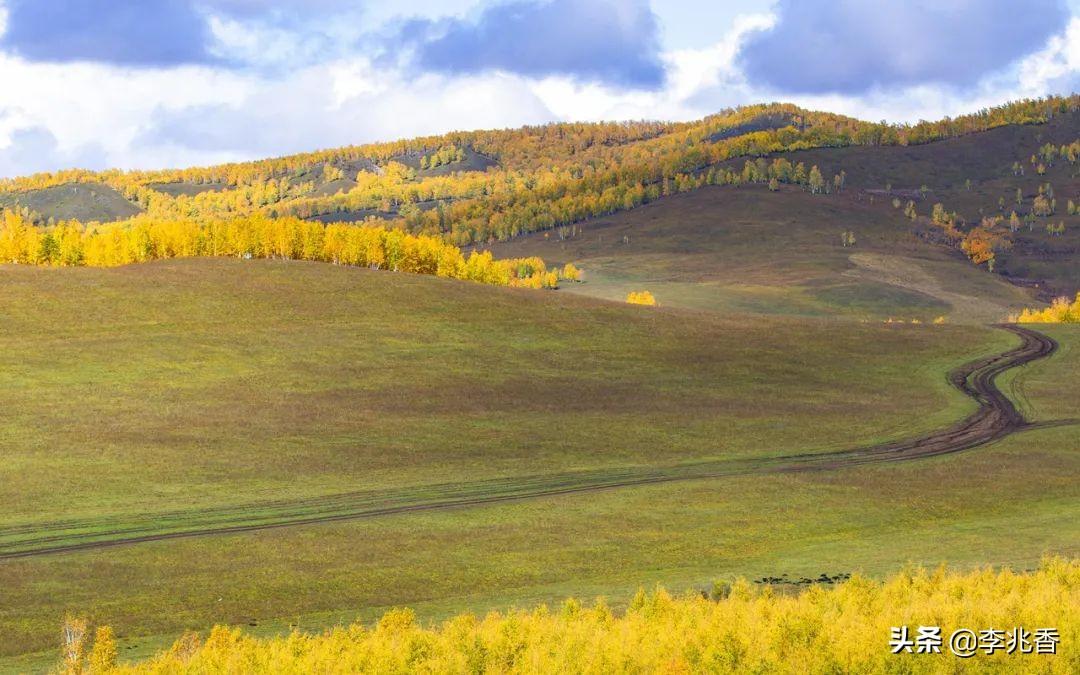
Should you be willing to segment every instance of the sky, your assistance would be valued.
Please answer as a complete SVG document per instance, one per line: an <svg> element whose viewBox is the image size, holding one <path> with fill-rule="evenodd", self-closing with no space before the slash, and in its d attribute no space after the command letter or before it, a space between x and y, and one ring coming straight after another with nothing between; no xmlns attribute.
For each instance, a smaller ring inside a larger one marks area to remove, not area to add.
<svg viewBox="0 0 1080 675"><path fill-rule="evenodd" d="M1080 0L921 0L871 2L866 0L441 0L378 2L371 0L0 0L0 177L69 168L156 168L204 165L457 130L512 127L550 122L625 119L688 120L742 104L782 100L877 121L907 122L953 116L1011 100L1080 91Z"/></svg>

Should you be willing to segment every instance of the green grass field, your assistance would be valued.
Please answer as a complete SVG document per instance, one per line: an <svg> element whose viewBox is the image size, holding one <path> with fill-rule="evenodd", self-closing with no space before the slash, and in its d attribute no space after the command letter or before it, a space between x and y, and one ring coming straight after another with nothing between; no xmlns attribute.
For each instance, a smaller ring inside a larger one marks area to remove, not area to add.
<svg viewBox="0 0 1080 675"><path fill-rule="evenodd" d="M113 270L5 269L3 307L7 328L0 367L9 477L0 493L6 523L61 519L75 501L82 516L143 511L156 504L173 508L351 490L358 487L396 487L445 481L831 449L925 431L960 415L970 403L949 391L941 373L973 351L998 346L1009 339L983 330L837 325L822 321L764 320L602 303L563 294L532 293L315 264L216 260L161 263ZM911 378L911 355L919 356L918 377Z"/></svg>
<svg viewBox="0 0 1080 675"><path fill-rule="evenodd" d="M18 540L20 529L76 519L95 537L119 522L159 528L215 507L256 514L272 500L298 500L366 489L380 499L450 483L468 487L485 478L513 486L560 474L615 475L650 470L678 471L688 463L830 450L914 435L959 419L974 405L947 385L943 373L975 355L1007 349L1013 337L976 326L888 325L802 316L757 316L607 303L569 293L524 291L318 264L190 259L109 270L2 268L4 333L0 350L1 546ZM631 487L507 503L0 561L0 655L50 650L65 610L115 625L133 656L186 629L228 621L274 632L295 623L312 629L408 603L427 617L574 595L606 594L617 600L640 584L696 585L718 576L890 571L907 561L1031 565L1043 552L1076 552L1076 426L1026 432L993 446L938 460L801 475L745 476ZM1067 417L1080 362L1075 331L1057 329L1062 353L1009 379L1036 420ZM0 662L0 669L44 664L50 654Z"/></svg>
<svg viewBox="0 0 1080 675"><path fill-rule="evenodd" d="M1021 230L998 270L1040 283L1025 289L919 237L883 188L906 194L928 185L919 214L939 201L975 221L1020 187L1030 201L1040 182L1053 181L1061 212L1080 186L1063 163L1041 176L1012 177L1011 164L1044 143L1073 141L1080 117L1069 114L1037 127L1010 127L924 146L831 148L792 153L790 159L848 175L845 193L815 196L793 186L707 187L629 211L493 245L497 257L541 256L549 263L575 262L585 276L552 293L313 263L225 259L172 260L114 269L0 267L0 672L44 671L55 663L59 624L67 611L116 628L125 659L167 646L181 632L227 622L262 635L372 619L390 607L408 605L426 622L454 614L601 595L619 609L638 587L705 588L716 578L892 573L907 563L1033 567L1044 554L1080 556L1080 327L1038 326L1061 344L1055 356L1002 374L997 383L1034 425L997 443L938 458L809 472L737 473L794 454L832 452L920 436L965 418L977 405L948 384L950 369L1017 344L1017 337L987 326L1079 281L1080 217L1054 216L1070 228L1061 238ZM106 197L63 186L24 194L45 212L110 213ZM310 520L303 525L154 540L17 558L13 553ZM332 195L371 163L340 164L344 178L328 182L322 164L289 177ZM464 160L424 174L485 169L492 161L471 151ZM188 195L219 187L175 182L154 189ZM660 307L629 306L627 292L651 290ZM855 232L856 246L841 246L844 231Z"/></svg>

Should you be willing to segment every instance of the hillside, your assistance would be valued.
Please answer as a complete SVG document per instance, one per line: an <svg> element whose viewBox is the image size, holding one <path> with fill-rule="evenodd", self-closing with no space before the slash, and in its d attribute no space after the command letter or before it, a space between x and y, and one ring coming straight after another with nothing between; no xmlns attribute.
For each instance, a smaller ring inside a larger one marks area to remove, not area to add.
<svg viewBox="0 0 1080 675"><path fill-rule="evenodd" d="M1076 114L1079 99L1075 95L1030 101L1020 101L959 118L910 126L871 123L785 104L746 106L687 123L636 122L556 124L510 130L466 132L335 149L246 163L159 171L106 172L62 171L1 181L0 191L25 200L41 189L76 182L94 182L111 186L129 200L157 215L210 216L226 211L250 211L265 208L333 212L350 203L389 201L396 205L419 201L434 190L443 198L470 200L507 191L547 197L554 186L572 193L618 187L628 181L649 184L736 157L754 156L778 150L852 146L914 146L983 132L1008 125L1043 125ZM325 186L333 184L359 192L348 199L334 199ZM486 172L493 174L486 181L460 176Z"/></svg>
<svg viewBox="0 0 1080 675"><path fill-rule="evenodd" d="M0 454L0 670L39 670L54 664L58 621L68 612L116 628L125 657L165 649L182 630L228 624L266 637L370 619L406 604L426 620L599 594L624 605L637 589L661 583L680 592L736 576L830 584L853 573L891 575L905 563L1033 567L1044 554L1079 555L1076 401L1080 393L1080 335L1075 326L992 326L1011 314L1080 287L1080 219L1077 213L1080 97L1018 102L955 119L909 125L876 124L782 104L736 108L696 121L575 124L457 133L221 166L148 172L55 172L0 182L0 317ZM628 305L629 292L650 291L660 306Z"/></svg>
<svg viewBox="0 0 1080 675"><path fill-rule="evenodd" d="M909 220L890 208L882 209L848 196L818 196L787 187L772 193L763 186L711 186L662 200L639 209L584 222L552 234L534 234L490 247L497 256L537 255L553 263L572 262L585 270L584 283L564 285L564 290L619 301L631 290L650 289L661 304L717 311L840 317L868 320L918 320L927 322L944 315L949 321L991 323L1036 302L1031 293L971 265L964 256L915 237ZM844 247L839 234L854 231L856 245Z"/></svg>
<svg viewBox="0 0 1080 675"><path fill-rule="evenodd" d="M141 208L127 200L113 188L105 184L88 182L84 183L68 183L22 193L12 193L0 194L0 207L15 210L26 210L44 220L53 221L108 222L130 218L142 212Z"/></svg>
<svg viewBox="0 0 1080 675"><path fill-rule="evenodd" d="M255 215L300 217L312 222L377 222L393 228L442 236L456 244L573 263L586 269L587 283L571 290L616 300L645 283L667 300L687 307L880 319L996 321L1026 305L1080 291L1079 114L1077 96L1021 102L959 118L911 126L873 124L787 105L749 106L688 123L563 124L504 131L474 132L339 149L244 164L160 172L60 172L4 182L0 201L42 226L62 220L117 221L120 229L185 220L200 225ZM172 257L169 249L148 257Z"/></svg>
<svg viewBox="0 0 1080 675"><path fill-rule="evenodd" d="M1044 125L1002 127L973 135L912 147L857 147L820 149L766 156L770 161L778 157L818 166L826 177L845 171L846 192L858 202L873 203L881 213L894 208L891 200L914 201L918 213L929 218L934 204L940 203L948 212L954 212L971 227L985 217L1003 219L994 229L1009 238L1009 247L998 251L995 272L1020 285L1036 288L1044 299L1061 295L1071 296L1080 290L1080 210L1069 211L1068 203L1080 204L1080 174L1076 162L1056 150L1047 155L1047 146L1066 147L1080 139L1080 113L1056 117ZM1052 214L1041 215L1035 207L1036 199L1048 186L1052 189L1051 196L1057 203ZM912 229L939 244L942 238L932 223L918 222ZM1009 231L1008 219L1015 212L1021 221L1016 232ZM1061 234L1048 233L1047 225L1065 225ZM728 165L741 170L743 165L733 162ZM1080 145L1074 145L1070 153L1080 152Z"/></svg>
<svg viewBox="0 0 1080 675"><path fill-rule="evenodd" d="M817 574L830 568L884 570L927 536L945 544L956 522L981 523L984 500L967 487L948 497L936 476L960 460L849 470L840 474L735 476L721 481L691 481L702 462L756 462L783 455L824 452L917 435L967 415L972 405L940 376L972 355L1000 350L1014 341L1002 332L956 326L894 326L630 307L586 298L313 263L191 259L102 270L1 267L6 328L0 366L0 407L6 411L0 545L8 553L40 541L95 541L195 528L226 528L219 534L0 561L0 650L7 655L50 647L57 614L71 608L114 624L123 636L140 636L222 621L281 627L280 618L302 614L318 625L355 611L406 602L430 612L563 595L571 588L610 592L661 579L678 585L720 572ZM1007 478L1014 497L1007 511L991 510L994 523L1009 522L1009 535L948 553L951 560L1034 559L1048 541L1015 517L1037 511L1056 524L1071 482L1061 483L1068 445L1055 446L1053 463L1035 462L1028 446L1011 442L964 458L986 468L966 475L969 483ZM578 486L563 496L290 528L229 533L232 524L270 525L291 503L318 514L352 499L379 508L451 495L512 494L546 484ZM866 501L883 483L923 495L898 513ZM825 543L838 526L879 542L870 549L840 553ZM945 499L952 513L898 536L897 526L930 516L922 507ZM581 488L653 476L662 483L574 496ZM437 579L430 575L431 542L439 542L446 563ZM1024 384L1029 404L1042 406L1037 383ZM598 539L595 519L619 525ZM64 409L64 424L39 424ZM1028 470L1011 472L1021 450Z"/></svg>
<svg viewBox="0 0 1080 675"><path fill-rule="evenodd" d="M1066 204L1080 200L1080 179L1075 162L1058 154L1051 163L1035 158L1047 144L1066 147L1080 137L1080 114L1058 116L1045 125L1005 127L919 146L826 148L765 155L750 169L746 159L731 160L715 168L747 177L742 185L705 186L634 210L588 220L548 233L532 234L492 246L497 255L538 255L552 262L572 262L586 270L586 283L569 287L570 291L617 300L642 287L651 290L661 303L707 309L849 316L866 319L930 319L941 314L952 320L988 322L1001 321L1021 306L1080 291L1080 213ZM994 275L985 265L973 266L959 239L950 241L930 215L938 203L967 223L978 224L983 217L1002 218L988 228L1008 243L994 252ZM784 183L768 189L759 176L777 160L818 167L824 176L844 176L843 188L821 196ZM1058 205L1052 217L1034 215L1034 202L1051 185ZM914 221L898 206L911 201L917 217ZM1011 232L1007 220L1015 211L1021 226ZM846 246L840 237L850 231L855 241ZM1047 225L1064 226L1060 234L1047 231Z"/></svg>

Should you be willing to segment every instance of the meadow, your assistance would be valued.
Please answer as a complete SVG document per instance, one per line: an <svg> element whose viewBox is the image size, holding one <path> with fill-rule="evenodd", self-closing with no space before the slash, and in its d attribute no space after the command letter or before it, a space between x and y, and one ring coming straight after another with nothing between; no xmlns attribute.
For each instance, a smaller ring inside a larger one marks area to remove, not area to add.
<svg viewBox="0 0 1080 675"><path fill-rule="evenodd" d="M609 303L564 293L490 287L451 280L301 262L222 259L166 261L112 269L4 267L2 311L7 321L0 378L4 415L1 547L16 552L27 531L51 527L62 535L107 539L117 523L160 531L218 508L246 517L275 503L366 490L378 500L450 484L472 489L490 478L525 487L555 475L623 477L641 470L676 471L696 462L821 452L916 435L962 418L974 404L948 386L943 373L978 354L1002 351L1016 340L1000 331L966 325L884 324L785 316L755 317ZM181 630L226 622L272 633L294 626L316 629L406 604L427 618L579 595L628 596L640 584L686 588L723 576L885 574L902 561L1032 565L1045 553L1076 554L1076 427L1049 425L970 452L928 461L823 472L687 480L263 531L180 539L0 561L0 650L7 657L38 651L38 657L5 661L6 667L52 660L58 622L70 610L115 627L130 655L161 645ZM1056 327L1061 352L1008 381L1042 420L1062 419L1080 363L1070 327Z"/></svg>
<svg viewBox="0 0 1080 675"><path fill-rule="evenodd" d="M1046 555L1080 557L1080 412L1080 326L1034 324L1060 345L1052 357L1004 372L996 382L1031 423L994 443L932 458L830 466L830 454L918 438L965 420L978 406L947 377L958 366L1017 347L1018 337L991 325L1079 284L1074 260L1080 221L1063 206L1078 190L1075 157L1021 177L1014 166L1049 140L1063 148L1077 137L1077 98L1017 103L942 122L887 126L782 105L746 107L691 123L570 124L399 141L219 167L156 172L58 172L2 182L4 260L0 279L0 672L46 670L55 664L59 625L69 613L116 629L122 663L168 647L182 632L226 624L263 638L373 620L395 607L409 606L422 626L452 616L602 596L621 622L637 590L662 584L679 596L744 576L760 596L789 594L854 574L882 580L910 562L966 570L990 564L1034 571ZM994 273L929 218L933 203L957 213L960 238L985 225L1019 186L1025 210L1051 180L1058 195L1061 235L1030 225L996 250ZM820 167L814 179L769 181L754 156ZM382 241L378 260L344 258L331 246L346 235ZM474 274L457 248L494 251L483 267L499 275ZM415 256L392 265L389 243L408 240ZM350 215L379 217L362 227L320 224ZM568 263L583 269L580 282L545 272ZM805 456L818 470L790 470L791 458ZM627 304L648 291L658 306Z"/></svg>

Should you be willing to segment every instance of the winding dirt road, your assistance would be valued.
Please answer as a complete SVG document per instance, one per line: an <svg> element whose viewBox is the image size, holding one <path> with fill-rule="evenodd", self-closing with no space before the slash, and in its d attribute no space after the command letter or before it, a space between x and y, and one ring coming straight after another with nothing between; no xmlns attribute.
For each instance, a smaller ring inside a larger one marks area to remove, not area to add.
<svg viewBox="0 0 1080 675"><path fill-rule="evenodd" d="M1016 407L995 385L995 378L1002 372L1050 356L1057 348L1057 342L1039 332L1015 325L998 326L1020 337L1021 345L1004 353L970 362L948 374L951 384L978 403L978 410L958 423L915 439L826 453L802 454L747 460L725 460L672 466L601 470L422 486L412 488L354 492L299 500L278 500L208 509L166 512L19 525L0 528L0 560L32 557L179 538L227 534L423 511L482 505L634 486L741 475L834 470L858 465L911 460L958 452L996 441L1030 425Z"/></svg>

